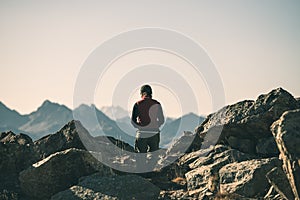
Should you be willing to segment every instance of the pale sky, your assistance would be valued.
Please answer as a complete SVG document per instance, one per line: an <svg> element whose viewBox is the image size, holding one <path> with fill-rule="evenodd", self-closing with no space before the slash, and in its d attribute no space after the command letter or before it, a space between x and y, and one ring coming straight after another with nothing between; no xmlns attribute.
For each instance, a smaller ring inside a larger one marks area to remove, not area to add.
<svg viewBox="0 0 300 200"><path fill-rule="evenodd" d="M34 111L46 99L73 107L74 89L77 77L83 65L91 53L104 42L118 34L135 29L146 27L157 27L177 31L191 38L203 47L214 64L222 80L225 96L224 104L231 104L244 99L256 99L259 94L269 92L272 88L282 87L290 92L296 97L300 96L300 1L276 0L235 0L217 1L213 0L199 1L82 1L77 0L25 1L6 1L0 0L0 100L6 105L24 114ZM138 98L138 81L136 87L125 92L131 95L113 100L115 85L129 78L123 77L136 66L151 65L162 65L162 69L173 68L177 65L187 69L188 64L173 55L163 52L147 50L125 55L117 60L98 83L94 101L97 107L119 104L130 110L132 105ZM174 88L168 88L167 84L161 85L155 78L153 82L155 98L160 100L168 115L173 117L181 115L180 99ZM208 114L213 111L209 92L205 87L205 83L193 78L193 74L188 69L179 72L184 80L193 79L192 88L197 94L198 113L192 107L186 108L198 114ZM101 81L107 84L103 89ZM187 90L185 94L189 97Z"/></svg>

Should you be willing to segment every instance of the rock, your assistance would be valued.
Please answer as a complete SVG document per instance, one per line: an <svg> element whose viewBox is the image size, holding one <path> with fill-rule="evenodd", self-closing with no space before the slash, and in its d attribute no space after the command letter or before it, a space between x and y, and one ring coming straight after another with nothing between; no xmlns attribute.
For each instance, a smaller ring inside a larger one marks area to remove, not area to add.
<svg viewBox="0 0 300 200"><path fill-rule="evenodd" d="M73 186L66 190L52 196L51 200L67 200L90 199L120 199L124 200L139 199L157 199L160 193L160 189L145 179L139 176L135 175L114 176L108 177L103 177L102 174L97 173L90 176L85 177L81 178L77 185Z"/></svg>
<svg viewBox="0 0 300 200"><path fill-rule="evenodd" d="M266 176L269 182L272 186L276 192L272 191L271 195L272 194L274 196L279 196L276 194L279 194L282 199L286 199L287 200L292 199L294 198L293 193L290 186L287 178L281 167L276 167L266 174ZM267 197L270 198L270 194L267 194Z"/></svg>
<svg viewBox="0 0 300 200"><path fill-rule="evenodd" d="M277 147L277 145L274 139L274 137L269 137L267 138L262 138L258 140L258 144L256 146L256 153L262 157L269 156L275 157L279 155L279 151Z"/></svg>
<svg viewBox="0 0 300 200"><path fill-rule="evenodd" d="M161 200L184 200L193 199L193 197L189 196L188 192L182 189L180 190L167 191L163 190L161 191L159 196L158 199Z"/></svg>
<svg viewBox="0 0 300 200"><path fill-rule="evenodd" d="M194 168L200 167L204 165L209 165L214 164L222 160L226 160L229 163L235 162L239 162L252 159L254 158L254 156L247 154L246 154L235 149L231 149L225 146L221 145L217 145L209 154L208 156L204 157L200 157L190 164L189 167L192 169L196 169Z"/></svg>
<svg viewBox="0 0 300 200"><path fill-rule="evenodd" d="M174 141L170 147L166 150L165 154L158 163L162 166L166 166L174 163L181 157L187 153L202 149L201 148L201 141L202 141L197 134L193 134L192 132L186 131L181 137Z"/></svg>
<svg viewBox="0 0 300 200"><path fill-rule="evenodd" d="M18 175L20 171L24 170L37 160L37 157L33 149L33 143L30 137L24 134L19 134L17 135L12 132L5 132L0 134L0 159L0 191L4 189L11 190L18 190L19 183L18 179Z"/></svg>
<svg viewBox="0 0 300 200"><path fill-rule="evenodd" d="M210 192L217 193L218 189L219 175L219 170L224 166L230 163L244 161L252 158L251 156L233 149L228 149L222 145L218 145L207 157L200 157L193 162L188 165L192 170L186 173L185 176L187 180L187 189L191 192L197 193L201 193L209 191Z"/></svg>
<svg viewBox="0 0 300 200"><path fill-rule="evenodd" d="M103 175L108 175L112 173L110 169L98 161L91 153L83 150L73 149L69 149L51 155L44 159L34 164L29 168L21 172L19 177L22 193L30 198L35 199L49 199L53 195L58 192L64 190L77 183L78 179L83 176L89 175L98 171ZM102 155L97 155L100 157Z"/></svg>
<svg viewBox="0 0 300 200"><path fill-rule="evenodd" d="M197 151L185 154L185 155L171 165L164 168L160 171L161 177L168 177L169 181L173 179L175 180L180 179L186 179L189 191L180 191L180 189L173 188L172 190L164 188L165 191L161 194L161 199L165 198L168 199L198 199L209 198L217 192L218 188L217 186L218 182L216 178L218 173L218 169L227 164L232 162L248 160L253 158L253 156L240 152L236 150L223 145L216 145L215 147L211 147L206 149L201 149ZM204 169L198 171L199 168ZM180 195L184 195L181 198Z"/></svg>
<svg viewBox="0 0 300 200"><path fill-rule="evenodd" d="M228 145L243 152L252 154L263 153L263 151L258 153L256 149L261 150L261 144L259 140L271 138L272 134L270 130L270 125L280 117L285 111L297 108L298 104L297 100L289 93L281 88L278 88L267 94L259 96L256 101L244 101L231 105L225 107L213 114L209 115L205 121L200 126L196 128L196 133L200 135L200 137L204 139L203 145L210 142L210 141ZM274 156L275 152L278 152L277 148L269 149L267 155L262 155L265 157L270 157ZM260 147L255 147L257 143Z"/></svg>
<svg viewBox="0 0 300 200"><path fill-rule="evenodd" d="M83 149L85 150L86 149L83 144L79 135L77 126L78 127L82 127L82 126L79 121L72 120L67 124L60 130L57 133L48 135L34 142L36 151L40 154L41 159L45 158L50 155L56 152L65 150L71 148Z"/></svg>
<svg viewBox="0 0 300 200"><path fill-rule="evenodd" d="M189 142L193 140L194 137L191 132L190 134L186 134L181 138L174 143L166 152L164 155L160 156L161 157L159 161L158 160L158 165L157 169L162 175L163 176L168 177L169 181L177 177L184 177L185 173L190 170L189 166L188 165L195 160L200 157L206 156L212 149L212 145L210 148L197 150L198 151L193 151L189 153L184 153L184 149L180 149L181 145L185 145L187 148L190 143ZM182 141L185 144L181 144Z"/></svg>
<svg viewBox="0 0 300 200"><path fill-rule="evenodd" d="M126 168L127 172L133 166L133 160L132 156L129 156L129 152L134 152L134 148L129 145L129 144L111 137L104 136L92 137L86 129L82 125L79 121L73 120L67 124L59 131L57 133L46 136L35 142L35 148L38 153L42 159L56 152L65 150L71 148L81 149L96 152L100 152L103 158L103 162L118 169L122 168L122 169Z"/></svg>
<svg viewBox="0 0 300 200"><path fill-rule="evenodd" d="M260 198L266 195L270 186L267 179L265 175L273 168L282 165L278 158L269 158L267 159L256 159L245 161L238 163L234 163L228 164L220 169L219 173L220 189L220 194L238 194L246 197L253 198Z"/></svg>
<svg viewBox="0 0 300 200"><path fill-rule="evenodd" d="M266 200L283 200L284 198L279 194L277 192L273 186L271 186L268 192L264 197L263 199ZM287 198L286 200L288 200Z"/></svg>
<svg viewBox="0 0 300 200"><path fill-rule="evenodd" d="M300 142L300 109L284 112L280 119L273 123L271 129L274 136L276 140L277 145L280 152L280 157L283 161L283 168L286 174L292 189L295 199L300 199L300 150L299 146Z"/></svg>
<svg viewBox="0 0 300 200"><path fill-rule="evenodd" d="M3 200L18 200L19 198L18 194L16 192L5 190L1 191L0 192L0 199Z"/></svg>
<svg viewBox="0 0 300 200"><path fill-rule="evenodd" d="M190 165L191 164L195 162L195 160L201 159L210 159L206 157L208 153L212 151L213 149L212 145L210 148L205 149L201 149L197 151L189 153L186 154L179 159L177 163L176 161L177 168L176 166L176 176L179 177L184 177L185 173L186 173L191 170Z"/></svg>
<svg viewBox="0 0 300 200"><path fill-rule="evenodd" d="M184 134L173 143L172 144L168 149L166 153L168 155L174 155L172 154L180 155L184 155L182 154L193 152L193 151L201 149L201 146L202 140L197 134L193 134L193 133L189 131L185 131Z"/></svg>

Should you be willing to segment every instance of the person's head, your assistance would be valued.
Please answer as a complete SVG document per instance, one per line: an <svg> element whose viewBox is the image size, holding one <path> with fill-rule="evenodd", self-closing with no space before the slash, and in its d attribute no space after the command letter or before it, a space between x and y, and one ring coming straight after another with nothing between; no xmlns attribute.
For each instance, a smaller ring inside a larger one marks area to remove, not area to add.
<svg viewBox="0 0 300 200"><path fill-rule="evenodd" d="M152 97L152 89L150 85L143 85L140 90L140 93L143 98L143 96Z"/></svg>

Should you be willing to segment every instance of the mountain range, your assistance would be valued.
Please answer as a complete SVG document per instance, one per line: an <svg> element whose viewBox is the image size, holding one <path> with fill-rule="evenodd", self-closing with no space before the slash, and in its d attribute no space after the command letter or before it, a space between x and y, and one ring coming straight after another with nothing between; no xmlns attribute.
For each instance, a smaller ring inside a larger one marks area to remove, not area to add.
<svg viewBox="0 0 300 200"><path fill-rule="evenodd" d="M133 145L136 129L133 128L127 111L119 106L115 107L102 107L100 111L95 105L87 105L83 104L73 110L70 109L64 105L45 100L37 110L29 114L23 115L16 111L9 108L0 101L0 132L11 131L18 133L21 132L29 135L34 141L46 135L57 132L60 129L68 122L74 119L80 120L84 127L89 131L92 136L108 135L118 139L121 139ZM204 118L191 113L190 113L177 119L167 118L165 123L162 128L161 145L166 146L171 143L173 139L177 138L185 131L193 131L194 128L202 122Z"/></svg>

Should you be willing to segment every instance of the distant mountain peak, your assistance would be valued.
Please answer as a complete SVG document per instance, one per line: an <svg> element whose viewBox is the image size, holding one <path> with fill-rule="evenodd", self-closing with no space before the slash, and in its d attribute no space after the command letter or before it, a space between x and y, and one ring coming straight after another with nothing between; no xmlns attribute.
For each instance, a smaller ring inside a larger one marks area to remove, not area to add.
<svg viewBox="0 0 300 200"><path fill-rule="evenodd" d="M43 105L53 104L51 103L54 103L49 100L45 100L42 104Z"/></svg>
<svg viewBox="0 0 300 200"><path fill-rule="evenodd" d="M64 105L54 102L53 102L49 100L45 100L40 107L50 106L53 105L60 106L64 106Z"/></svg>
<svg viewBox="0 0 300 200"><path fill-rule="evenodd" d="M19 114L19 112L15 111L17 110L11 109L4 104L4 103L0 101L0 109L2 109L8 111L14 112Z"/></svg>
<svg viewBox="0 0 300 200"><path fill-rule="evenodd" d="M66 106L65 105L50 101L51 100L45 100L39 108L38 106L38 108L35 112L31 113L31 114L42 111L47 111L52 112L58 109L62 109L64 110L71 111L71 109Z"/></svg>
<svg viewBox="0 0 300 200"><path fill-rule="evenodd" d="M105 114L112 119L121 119L125 117L128 117L128 111L126 110L122 107L118 105L114 105L110 106L105 106L101 107L101 109L100 110Z"/></svg>

